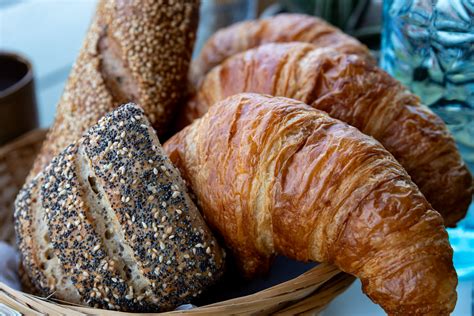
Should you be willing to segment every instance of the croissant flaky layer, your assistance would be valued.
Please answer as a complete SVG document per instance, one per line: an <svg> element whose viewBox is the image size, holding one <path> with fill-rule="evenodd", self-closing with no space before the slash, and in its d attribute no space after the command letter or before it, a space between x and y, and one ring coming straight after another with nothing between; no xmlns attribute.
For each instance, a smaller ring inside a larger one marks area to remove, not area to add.
<svg viewBox="0 0 474 316"><path fill-rule="evenodd" d="M300 102L291 99L253 94L238 94L213 106L208 113L174 136L165 145L165 149L193 191L208 223L223 237L227 245L234 253L244 272L249 276L265 270L276 253L304 261L309 260L329 262L361 279L365 293L390 314L448 314L455 306L457 277L452 264L452 252L440 213L434 211L400 164L374 139L361 133L356 129Z"/></svg>
<svg viewBox="0 0 474 316"><path fill-rule="evenodd" d="M311 43L319 47L330 47L342 52L355 54L359 54L368 60L374 62L367 47L354 38L344 33L339 29L316 17L302 14L281 14L271 17L257 20L240 22L218 31L206 42L199 55L191 64L191 80L195 85L201 80L203 76L215 66L219 64L227 58L244 51L266 43L285 42L302 42Z"/></svg>
<svg viewBox="0 0 474 316"><path fill-rule="evenodd" d="M267 44L234 56L215 68L205 77L194 99L188 103L184 113L188 121L203 115L212 105L228 96L242 92L255 92L288 97L303 101L315 108L326 111L333 117L348 123L380 141L395 157L407 171L434 208L442 214L447 226L454 226L465 214L470 203L473 192L471 175L459 154L454 141L442 120L426 107L420 104L419 99L386 73L357 55L345 54L331 49L317 48L311 44L299 43L282 43L278 44Z"/></svg>

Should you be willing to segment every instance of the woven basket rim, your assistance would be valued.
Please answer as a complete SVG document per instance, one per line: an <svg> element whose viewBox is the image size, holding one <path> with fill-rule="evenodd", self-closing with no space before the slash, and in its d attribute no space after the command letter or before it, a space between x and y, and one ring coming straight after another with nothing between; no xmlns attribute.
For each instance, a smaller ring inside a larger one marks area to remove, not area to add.
<svg viewBox="0 0 474 316"><path fill-rule="evenodd" d="M293 279L284 282L255 293L198 307L188 310L180 310L158 313L138 313L124 312L100 309L51 300L14 289L0 281L0 302L13 309L25 314L44 313L51 315L89 315L120 316L129 315L133 316L150 315L172 315L176 314L197 315L243 314L254 313L259 310L264 314L269 310L273 313L277 314L281 313L290 314L305 312L319 313L331 300L344 291L356 278L341 271L329 264L322 263Z"/></svg>

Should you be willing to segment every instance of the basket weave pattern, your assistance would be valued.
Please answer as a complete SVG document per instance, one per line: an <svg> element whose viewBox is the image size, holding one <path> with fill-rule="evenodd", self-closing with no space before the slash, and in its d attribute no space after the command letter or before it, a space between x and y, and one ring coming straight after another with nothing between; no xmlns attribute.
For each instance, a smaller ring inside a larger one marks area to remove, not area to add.
<svg viewBox="0 0 474 316"><path fill-rule="evenodd" d="M6 145L0 149L0 235L0 239L13 245L15 242L14 228L12 224L13 218L13 204L16 196L19 190L23 185L26 177L40 148L46 134L46 130L35 130Z"/></svg>
<svg viewBox="0 0 474 316"><path fill-rule="evenodd" d="M291 315L303 313L318 313L333 299L347 288L353 282L354 277L341 272L335 267L328 264L321 264L294 279L250 295L216 303L185 311L178 311L162 313L158 315L179 314L208 315L225 315L232 314L241 315L282 314ZM23 184L37 153L46 134L46 130L34 130L0 149L0 239L14 245L13 212L13 204L18 191ZM152 315L159 314L142 314L117 312L72 305L39 297L12 289L0 282L0 302L23 314L30 315Z"/></svg>

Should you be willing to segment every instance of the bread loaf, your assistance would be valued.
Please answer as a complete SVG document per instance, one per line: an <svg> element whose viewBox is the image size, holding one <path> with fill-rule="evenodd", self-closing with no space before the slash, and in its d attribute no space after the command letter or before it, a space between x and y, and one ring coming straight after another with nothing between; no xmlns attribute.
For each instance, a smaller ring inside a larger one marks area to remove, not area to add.
<svg viewBox="0 0 474 316"><path fill-rule="evenodd" d="M154 127L160 134L164 134L176 106L184 95L187 78L188 68L192 53L198 19L199 0L174 1L100 0L93 20L79 55L73 67L64 91L56 110L56 117L41 151L30 174L30 179L49 163L51 159L72 142L80 138L83 133L103 116L121 104L132 101L140 104Z"/></svg>
<svg viewBox="0 0 474 316"><path fill-rule="evenodd" d="M328 113L332 116L360 129L363 133L372 136L382 143L395 157L407 171L434 208L443 215L447 226L455 226L458 221L464 217L471 202L474 189L471 175L456 147L454 140L443 121L428 108L422 104L418 98L385 72L358 55L347 54L328 48L318 48L308 43L270 43L233 56L215 68L205 77L194 98L188 104L182 116L188 120L201 116L214 104L229 96L243 92L254 92L286 97L299 100Z"/></svg>
<svg viewBox="0 0 474 316"><path fill-rule="evenodd" d="M239 22L218 31L206 42L197 58L192 61L190 75L191 81L196 85L211 69L233 55L261 45L266 43L283 42L302 42L311 43L318 47L329 47L335 49L340 52L357 54L370 61L375 63L366 46L362 44L356 39L344 33L340 30L321 19L316 17L302 14L281 14L270 17L256 20Z"/></svg>
<svg viewBox="0 0 474 316"><path fill-rule="evenodd" d="M15 219L18 244L22 254L24 267L32 283L42 294L75 303L97 307L127 311L157 311L168 310L189 301L220 276L223 265L223 254L187 193L186 188L177 171L164 153L152 128L146 119L141 109L132 104L127 104L105 116L78 141L69 146L52 160L51 164L20 191L16 203Z"/></svg>
<svg viewBox="0 0 474 316"><path fill-rule="evenodd" d="M390 315L448 315L455 307L457 278L452 261L452 252L440 213L435 212L404 169L380 143L352 127L302 103L291 99L253 94L239 94L228 98L211 107L209 112L166 142L164 148L196 195L198 203L208 223L220 233L228 246L234 253L242 270L249 276L267 269L274 255L278 254L304 261L312 260L331 263L361 279L364 292Z"/></svg>

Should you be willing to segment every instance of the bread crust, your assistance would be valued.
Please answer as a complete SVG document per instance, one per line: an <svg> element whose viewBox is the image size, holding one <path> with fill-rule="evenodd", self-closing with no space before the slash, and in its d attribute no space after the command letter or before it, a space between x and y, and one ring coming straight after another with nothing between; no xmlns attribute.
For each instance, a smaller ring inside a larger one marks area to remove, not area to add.
<svg viewBox="0 0 474 316"><path fill-rule="evenodd" d="M177 170L165 155L156 135L141 109L132 104L128 104L105 116L78 141L69 146L51 161L50 165L22 189L17 199L15 216L19 247L23 256L24 267L31 281L43 295L50 295L63 300L95 307L128 311L159 311L168 310L187 302L215 281L221 275L223 267L223 253L189 196ZM31 234L35 229L34 218L40 218L50 239L46 243L41 234ZM56 269L52 272L40 263L54 264ZM49 258L42 257L47 248Z"/></svg>
<svg viewBox="0 0 474 316"><path fill-rule="evenodd" d="M279 254L303 261L309 260L332 263L361 279L365 293L391 315L448 315L455 307L457 278L452 262L452 251L440 214L434 211L400 164L374 139L361 133L356 129L300 102L285 98L246 93L232 96L216 104L202 117L166 142L164 148L196 195L198 203L209 224L221 234L229 248L233 251L244 273L249 276L265 271L274 255Z"/></svg>
<svg viewBox="0 0 474 316"><path fill-rule="evenodd" d="M72 69L64 91L57 107L56 117L28 179L33 177L49 163L52 158L70 144L80 138L83 133L104 115L125 102L136 102L144 109L149 119L160 135L167 132L168 124L177 106L185 96L188 68L191 59L198 19L199 1L195 0L176 1L102 0L98 3L97 10L78 57Z"/></svg>
<svg viewBox="0 0 474 316"><path fill-rule="evenodd" d="M458 221L464 217L470 204L473 192L472 177L461 157L454 141L443 121L429 109L421 103L418 97L408 91L400 83L378 68L357 55L347 54L327 48L317 48L311 44L301 43L279 43L265 45L234 56L212 70L204 79L196 95L188 104L184 114L189 121L201 116L215 103L229 96L242 92L254 92L287 97L303 101L315 108L325 111L334 117L356 127L364 133L374 137L388 149L407 171L434 208L442 214L447 226L455 226Z"/></svg>
<svg viewBox="0 0 474 316"><path fill-rule="evenodd" d="M200 81L212 68L221 63L226 59L236 54L267 43L288 42L302 42L311 43L318 47L330 47L344 53L359 54L371 62L375 63L367 47L354 38L342 32L342 31L319 18L303 14L280 14L271 17L255 20L239 22L218 31L207 40L199 55L191 64L190 77L193 84L197 86Z"/></svg>

